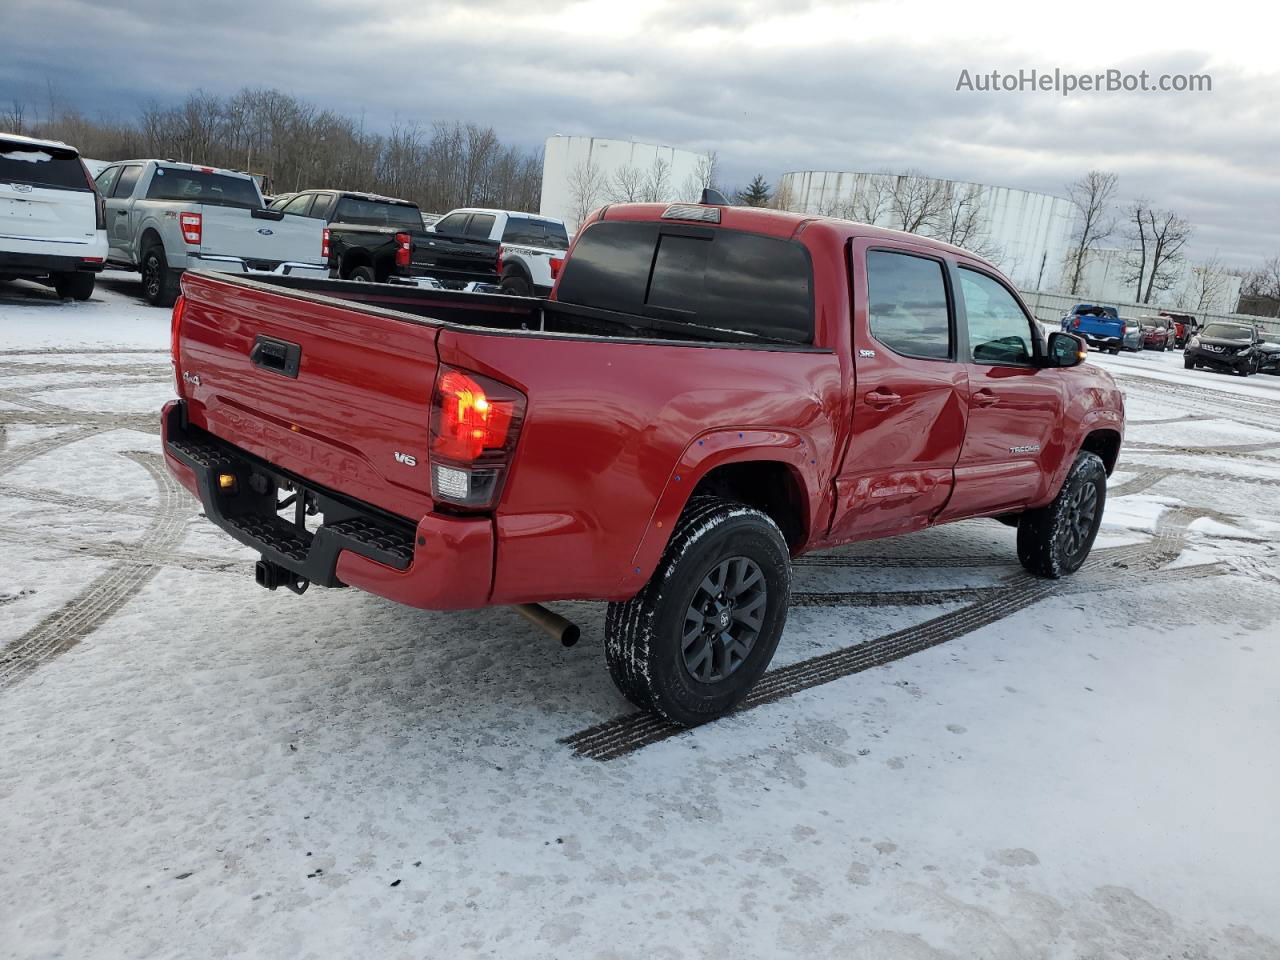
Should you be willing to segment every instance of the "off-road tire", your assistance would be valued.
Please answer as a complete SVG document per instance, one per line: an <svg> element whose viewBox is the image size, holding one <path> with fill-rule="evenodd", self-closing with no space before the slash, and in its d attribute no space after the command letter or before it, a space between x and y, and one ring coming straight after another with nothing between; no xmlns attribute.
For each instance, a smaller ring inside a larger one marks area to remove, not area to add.
<svg viewBox="0 0 1280 960"><path fill-rule="evenodd" d="M163 247L158 245L152 245L142 252L141 267L143 293L144 299L151 305L159 307L172 307L179 292L180 271L171 270L168 266Z"/></svg>
<svg viewBox="0 0 1280 960"><path fill-rule="evenodd" d="M1088 556L1100 526L1106 499L1106 469L1100 457L1093 453L1081 450L1077 455L1057 496L1045 507L1024 512L1018 525L1017 544L1018 558L1025 569L1039 577L1057 579L1075 572ZM1081 516L1078 512L1082 503L1090 500L1087 487L1093 487L1093 511L1086 529L1080 530Z"/></svg>
<svg viewBox="0 0 1280 960"><path fill-rule="evenodd" d="M52 277L54 289L60 298L80 301L88 301L92 295L95 285L95 276L92 272L76 271L56 274Z"/></svg>
<svg viewBox="0 0 1280 960"><path fill-rule="evenodd" d="M533 291L529 281L517 270L513 269L505 272L501 279L500 286L501 293L513 296L529 297L533 295Z"/></svg>
<svg viewBox="0 0 1280 960"><path fill-rule="evenodd" d="M694 726L722 716L742 701L769 666L785 625L791 585L791 566L786 542L776 523L761 511L720 497L698 496L691 500L677 522L658 567L645 587L629 601L609 604L606 620L605 658L614 684L634 704L682 726ZM766 596L761 626L747 655L726 675L712 682L699 681L686 664L684 643L686 616L703 583L725 560L746 558L762 573Z"/></svg>

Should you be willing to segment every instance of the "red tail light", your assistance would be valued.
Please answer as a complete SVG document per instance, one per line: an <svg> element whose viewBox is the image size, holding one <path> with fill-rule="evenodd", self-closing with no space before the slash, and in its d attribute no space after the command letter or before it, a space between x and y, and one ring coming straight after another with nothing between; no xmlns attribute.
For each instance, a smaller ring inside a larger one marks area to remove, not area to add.
<svg viewBox="0 0 1280 960"><path fill-rule="evenodd" d="M105 203L104 199L97 190L95 181L82 159L81 166L84 172L89 189L94 192L95 202L95 230L106 230L106 220Z"/></svg>
<svg viewBox="0 0 1280 960"><path fill-rule="evenodd" d="M182 235L185 242L194 245L200 245L202 240L202 214L196 213L181 213L179 216Z"/></svg>
<svg viewBox="0 0 1280 960"><path fill-rule="evenodd" d="M174 371L176 389L179 396L184 396L183 385L180 368L179 347L179 341L180 329L186 305L185 295L180 294L174 304L171 319L171 358Z"/></svg>
<svg viewBox="0 0 1280 960"><path fill-rule="evenodd" d="M482 509L492 507L497 501L524 416L526 400L522 393L507 385L483 376L443 366L439 368L432 405L430 458L433 495L436 500L462 506Z"/></svg>
<svg viewBox="0 0 1280 960"><path fill-rule="evenodd" d="M322 232L322 257L326 262L329 258L330 254L330 228L325 227Z"/></svg>
<svg viewBox="0 0 1280 960"><path fill-rule="evenodd" d="M397 233L395 237L397 245L395 260L397 267L409 267L411 263L411 248L412 238L409 233Z"/></svg>
<svg viewBox="0 0 1280 960"><path fill-rule="evenodd" d="M564 264L565 260L564 258L551 257L549 262L551 275L553 279L557 279Z"/></svg>
<svg viewBox="0 0 1280 960"><path fill-rule="evenodd" d="M499 245L497 253L496 268L497 275L501 278L504 268L503 260L505 251L503 246Z"/></svg>
<svg viewBox="0 0 1280 960"><path fill-rule="evenodd" d="M1073 320L1072 327L1074 329L1079 329L1081 325L1081 321L1078 316Z"/></svg>

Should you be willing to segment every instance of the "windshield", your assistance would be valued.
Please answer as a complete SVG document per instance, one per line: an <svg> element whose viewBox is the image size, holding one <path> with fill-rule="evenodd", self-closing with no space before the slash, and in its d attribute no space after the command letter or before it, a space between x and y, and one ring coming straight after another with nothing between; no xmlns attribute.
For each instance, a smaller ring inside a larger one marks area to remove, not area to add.
<svg viewBox="0 0 1280 960"><path fill-rule="evenodd" d="M262 206L252 179L218 173L158 167L147 192L147 199L176 201L254 209Z"/></svg>
<svg viewBox="0 0 1280 960"><path fill-rule="evenodd" d="M1202 332L1203 337L1244 340L1250 340L1254 337L1252 328L1228 324L1214 323L1207 326Z"/></svg>

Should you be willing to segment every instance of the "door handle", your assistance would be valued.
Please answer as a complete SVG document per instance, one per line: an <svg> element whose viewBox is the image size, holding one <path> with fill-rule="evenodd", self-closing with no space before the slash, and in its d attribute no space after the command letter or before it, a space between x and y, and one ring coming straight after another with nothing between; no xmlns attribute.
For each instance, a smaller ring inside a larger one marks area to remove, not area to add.
<svg viewBox="0 0 1280 960"><path fill-rule="evenodd" d="M881 407L886 407L898 404L902 400L901 396L897 394L879 387L877 390L869 392L864 396L865 402L872 406Z"/></svg>
<svg viewBox="0 0 1280 960"><path fill-rule="evenodd" d="M999 403L999 397L989 390L983 389L974 394L972 400L973 405L981 407L989 407Z"/></svg>
<svg viewBox="0 0 1280 960"><path fill-rule="evenodd" d="M128 210L122 209L117 209L115 212L117 216L127 215Z"/></svg>

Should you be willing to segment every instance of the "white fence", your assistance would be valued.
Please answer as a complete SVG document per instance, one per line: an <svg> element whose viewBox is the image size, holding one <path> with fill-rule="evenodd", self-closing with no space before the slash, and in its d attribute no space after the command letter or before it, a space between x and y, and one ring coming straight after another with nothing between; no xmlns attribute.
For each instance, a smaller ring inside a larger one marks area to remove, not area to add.
<svg viewBox="0 0 1280 960"><path fill-rule="evenodd" d="M1280 318L1264 318L1238 314L1219 314L1203 313L1175 307L1166 307L1156 304L1137 304L1091 299L1087 296L1073 296L1035 291L1024 291L1021 295L1039 321L1054 325L1077 303L1093 303L1117 307L1122 317L1136 317L1156 314L1162 309L1192 314L1202 326L1210 322L1219 321L1249 324L1267 333L1280 335Z"/></svg>

